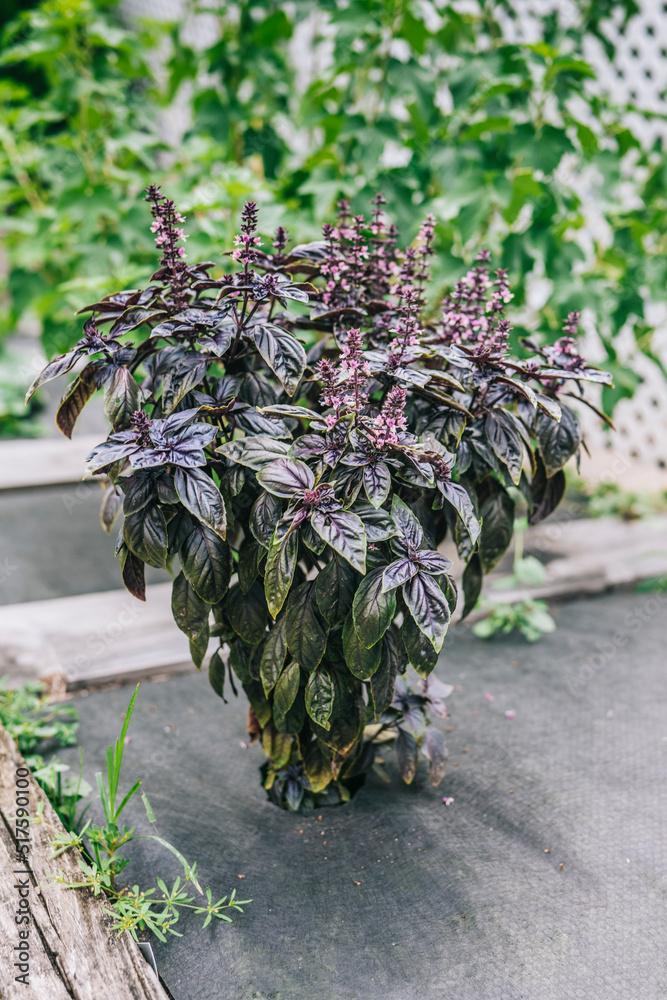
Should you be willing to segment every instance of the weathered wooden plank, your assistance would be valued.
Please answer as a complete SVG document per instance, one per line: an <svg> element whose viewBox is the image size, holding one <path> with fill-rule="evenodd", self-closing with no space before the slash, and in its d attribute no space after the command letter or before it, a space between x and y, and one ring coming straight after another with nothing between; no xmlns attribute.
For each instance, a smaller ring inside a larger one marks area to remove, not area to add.
<svg viewBox="0 0 667 1000"><path fill-rule="evenodd" d="M139 602L124 589L0 607L0 675L28 678L61 675L70 689L120 679L129 681L153 673L192 669L188 640L175 624L171 612L171 583L148 586L146 602Z"/></svg>
<svg viewBox="0 0 667 1000"><path fill-rule="evenodd" d="M77 863L78 852L69 851L51 862L49 843L54 831L41 824L30 826L28 865L22 863L16 836L16 787L17 769L22 780L26 772L25 763L6 731L0 727L0 946L4 951L0 965L0 996L5 1000L23 1000L27 995L42 1000L167 1000L167 995L131 937L127 933L118 938L112 931L112 918L105 912L103 899L86 890L68 890L49 882L49 874L61 869L68 880L78 881L82 875ZM28 902L29 923L20 926L29 930L29 989L14 977L24 971L14 966L15 948L22 946L14 916L20 897L20 888ZM30 800L27 807L32 817L36 815L38 802L44 802L44 820L53 828L62 831L63 827L32 775L27 775L28 787L20 790Z"/></svg>
<svg viewBox="0 0 667 1000"><path fill-rule="evenodd" d="M71 441L63 437L29 440L10 440L0 442L0 490L51 485L60 485L80 482L84 475L86 457L101 439L100 435L74 436Z"/></svg>

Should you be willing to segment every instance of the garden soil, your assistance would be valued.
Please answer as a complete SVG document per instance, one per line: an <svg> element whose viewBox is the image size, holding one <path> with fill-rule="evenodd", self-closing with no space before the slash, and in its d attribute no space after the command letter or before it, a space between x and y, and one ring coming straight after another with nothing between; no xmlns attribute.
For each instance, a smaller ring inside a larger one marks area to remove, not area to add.
<svg viewBox="0 0 667 1000"><path fill-rule="evenodd" d="M216 922L202 931L201 918L189 917L178 924L185 936L154 944L158 967L175 1000L628 1000L656 1000L667 995L667 874L667 701L665 599L646 594L616 594L558 607L558 631L534 646L512 637L489 643L475 639L464 626L452 630L436 673L455 686L445 721L450 767L441 787L431 788L423 764L413 787L400 783L391 750L385 753L388 784L373 775L350 804L308 815L288 814L269 804L259 782L260 748L245 748L245 706L240 699L225 705L209 688L206 676L191 675L142 685L130 731L124 784L141 774L162 834L198 864L200 879L218 898L231 890L254 901L229 924ZM103 766L104 746L116 737L131 690L123 687L78 700L87 777ZM157 874L178 875L173 859L150 841L137 843L127 879L147 886ZM140 801L127 818L147 829ZM75 762L75 750L60 754Z"/></svg>

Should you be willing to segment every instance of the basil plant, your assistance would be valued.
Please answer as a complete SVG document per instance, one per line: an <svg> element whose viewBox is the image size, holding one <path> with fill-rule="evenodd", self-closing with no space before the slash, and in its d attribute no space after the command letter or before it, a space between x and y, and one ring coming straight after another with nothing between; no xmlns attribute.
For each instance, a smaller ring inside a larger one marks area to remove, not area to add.
<svg viewBox="0 0 667 1000"><path fill-rule="evenodd" d="M446 752L440 730L429 720L445 713L446 686L431 676L457 603L457 587L438 545L449 536L464 563L463 614L476 604L484 575L496 565L512 539L515 501L524 496L533 523L552 513L564 494L564 465L583 445L580 426L569 399L584 403L583 382L609 383L608 375L588 365L576 350L577 314L568 315L563 336L554 346L526 345L523 361L511 356L506 306L512 297L504 270L492 271L486 250L437 308L426 298L436 221L428 216L411 247L400 249L397 230L386 221L383 196L374 198L369 219L352 215L345 201L319 241L292 247L282 227L268 249L257 234L257 207L248 202L226 269L209 262L190 264L185 257L183 219L173 203L153 185L146 191L161 259L147 289L117 292L87 307L82 338L73 350L50 361L29 391L85 362L61 399L56 423L68 437L86 401L100 388L112 432L88 457L89 470L106 481L101 517L106 531L122 516L117 548L124 584L138 599L145 599L144 565L165 568L173 575L172 615L189 640L193 661L200 669L208 655L210 684L220 697L238 682L250 700L248 730L266 751L263 782L273 802L293 810L348 799L373 764L377 744L393 737L402 779L412 782L422 753L434 785L445 775ZM420 678L412 690L404 677L409 664Z"/></svg>

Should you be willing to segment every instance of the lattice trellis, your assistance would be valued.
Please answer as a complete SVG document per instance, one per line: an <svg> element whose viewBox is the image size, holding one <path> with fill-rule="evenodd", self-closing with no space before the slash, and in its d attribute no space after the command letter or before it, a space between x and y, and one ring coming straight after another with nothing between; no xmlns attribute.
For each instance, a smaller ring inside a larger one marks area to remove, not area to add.
<svg viewBox="0 0 667 1000"><path fill-rule="evenodd" d="M623 26L620 12L605 24L604 31L615 48L615 60L609 61L601 43L591 36L584 40L584 56L596 71L597 79L588 84L595 92L609 94L619 106L633 105L642 111L667 114L667 3L660 0L639 0L640 13ZM664 379L658 368L635 350L630 329L618 333L619 355L628 361L644 381L631 400L622 400L617 406L614 417L618 431L613 447L631 457L667 469L667 396ZM512 41L537 42L541 37L540 18L557 9L564 25L575 24L580 15L578 4L572 0L519 0L515 7L516 18L502 16L505 36ZM142 16L176 21L184 17L187 0L122 0L122 10L128 18ZM188 125L187 94L181 94L176 104L163 117L161 126L166 142L177 143ZM649 146L658 136L667 142L667 121L650 120L630 110L626 115L629 127ZM187 41L197 48L210 44L215 37L215 19L205 15L186 19ZM601 430L598 419L582 406L581 417L588 441L594 449L611 445L611 438ZM667 367L667 310L660 308L653 321L657 329L653 348ZM591 330L587 337L587 350L595 357L596 335ZM457 0L456 8L476 10L478 6L471 0ZM595 206L591 205L590 229L595 231Z"/></svg>

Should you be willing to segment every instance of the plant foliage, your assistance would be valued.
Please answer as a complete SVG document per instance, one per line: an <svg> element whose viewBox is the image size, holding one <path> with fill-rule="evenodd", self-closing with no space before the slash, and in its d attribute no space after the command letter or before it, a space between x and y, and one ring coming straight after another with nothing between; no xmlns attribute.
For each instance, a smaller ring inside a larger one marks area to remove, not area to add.
<svg viewBox="0 0 667 1000"><path fill-rule="evenodd" d="M466 611L476 604L484 574L495 566L512 540L516 487L524 495L533 521L549 515L564 494L563 466L583 444L571 398L584 402L584 384L609 384L609 375L587 364L575 347L578 314L569 314L561 340L520 362L508 350L511 326L504 312L512 296L504 269L491 273L487 250L433 312L426 307L436 221L428 215L412 245L404 250L377 194L368 220L341 202L335 223L323 226L323 240L291 246L282 226L268 248L257 234L257 206L246 203L228 274L212 277L213 263L188 263L182 216L154 185L147 191L161 263L146 289L113 293L85 308L83 336L72 350L50 361L29 390L78 366L56 418L67 435L94 388L103 389L112 432L89 456L89 470L108 479L102 519L108 531L121 518L117 547L125 586L141 600L145 597L144 566L166 567L174 574L172 609L199 668L214 640L209 669L213 689L224 698L226 677L240 682L251 704L249 731L260 738L270 761L264 783L281 800L295 770L313 798L337 781L339 793L372 763L373 745L363 734L372 722L396 729L399 767L406 782L414 777L414 752L425 741L424 704L396 703L396 678L411 664L423 679L432 672L457 603L457 587L437 546L450 536L466 564L463 586Z"/></svg>

